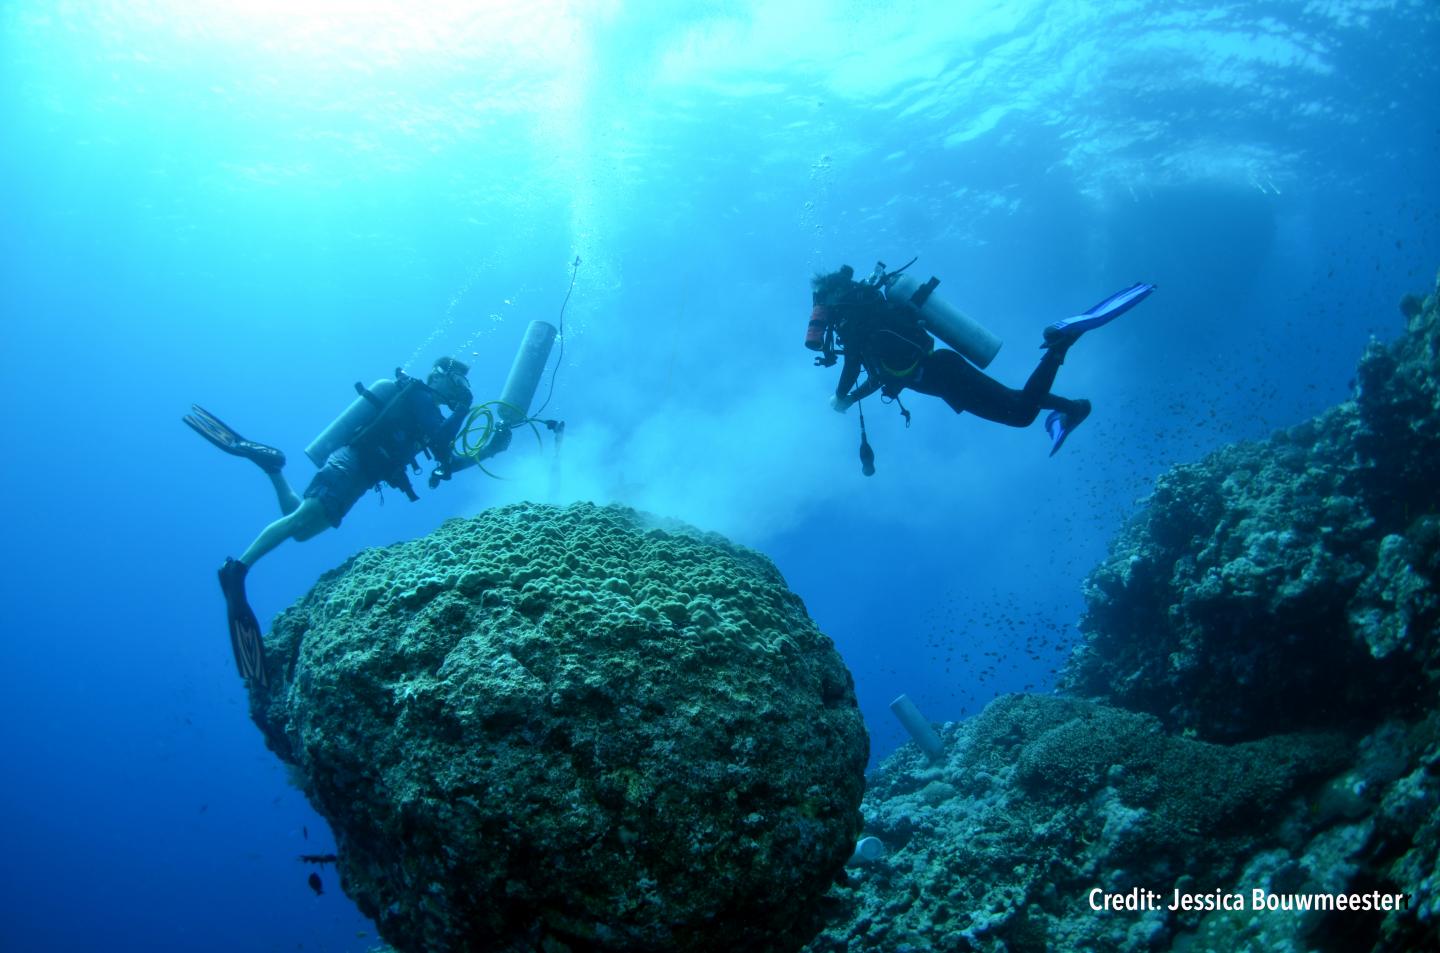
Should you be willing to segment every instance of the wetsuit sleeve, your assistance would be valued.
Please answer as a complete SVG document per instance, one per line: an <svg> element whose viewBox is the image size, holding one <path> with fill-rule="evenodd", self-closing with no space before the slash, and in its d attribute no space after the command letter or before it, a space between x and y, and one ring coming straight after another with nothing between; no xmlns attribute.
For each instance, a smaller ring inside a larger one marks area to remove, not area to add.
<svg viewBox="0 0 1440 953"><path fill-rule="evenodd" d="M453 455L449 463L443 466L443 470L446 474L451 475L477 465L478 461L467 455Z"/></svg>
<svg viewBox="0 0 1440 953"><path fill-rule="evenodd" d="M429 441L430 451L441 467L452 472L463 467L452 466L453 444L469 413L469 405L452 412L444 421Z"/></svg>
<svg viewBox="0 0 1440 953"><path fill-rule="evenodd" d="M868 376L864 384L863 384L850 394L851 401L857 401L869 396L881 388L882 384L880 379L872 374Z"/></svg>
<svg viewBox="0 0 1440 953"><path fill-rule="evenodd" d="M835 392L837 397L845 398L858 379L863 364L854 353L848 350L844 355L841 374Z"/></svg>
<svg viewBox="0 0 1440 953"><path fill-rule="evenodd" d="M852 403L868 396L880 388L882 382L873 374L867 374L866 382L852 393L851 389L855 384L863 367L863 363L859 357L847 351L835 395Z"/></svg>

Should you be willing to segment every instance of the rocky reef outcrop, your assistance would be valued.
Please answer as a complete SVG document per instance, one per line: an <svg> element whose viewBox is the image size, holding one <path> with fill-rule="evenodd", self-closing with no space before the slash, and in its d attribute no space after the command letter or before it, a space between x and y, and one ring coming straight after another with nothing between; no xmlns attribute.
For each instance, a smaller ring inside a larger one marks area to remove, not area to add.
<svg viewBox="0 0 1440 953"><path fill-rule="evenodd" d="M814 953L920 953L924 951L1158 950L1381 951L1440 949L1440 715L1436 691L1440 668L1440 496L1435 489L1440 472L1440 289L1403 303L1406 332L1392 344L1371 343L1361 360L1353 399L1268 441L1229 447L1159 477L1154 493L1086 582L1083 639L1063 675L1060 698L1014 696L996 701L970 723L944 726L945 758L933 765L909 745L873 773L865 800L866 832L886 842L887 858L855 869L831 897L833 923L808 949ZM1331 909L1323 898L1355 898L1355 909ZM1108 894L1121 905L1096 910Z"/></svg>
<svg viewBox="0 0 1440 953"><path fill-rule="evenodd" d="M1338 734L1294 734L1229 747L1167 735L1156 718L1082 700L1014 694L991 703L977 719L943 728L946 759L933 765L909 745L872 774L865 804L867 834L881 838L887 858L853 870L849 886L831 897L841 928L833 927L809 948L816 953L898 953L904 951L1145 949L1167 929L1162 912L1101 916L1088 905L1092 888L1120 894L1138 885L1167 885L1201 867L1230 879L1240 872L1240 858L1282 839L1265 825L1282 816L1290 796L1348 763L1349 744Z"/></svg>
<svg viewBox="0 0 1440 953"><path fill-rule="evenodd" d="M1262 443L1231 446L1160 476L1148 504L1112 545L1109 557L1086 581L1085 644L1065 671L1063 689L1155 714L1169 727L1221 740L1319 724L1352 725L1392 712L1416 716L1433 701L1440 602L1434 585L1440 574L1440 394L1436 380L1440 326L1434 296L1411 314L1406 333L1392 346L1372 342L1359 362L1354 399Z"/></svg>
<svg viewBox="0 0 1440 953"><path fill-rule="evenodd" d="M359 554L279 617L267 642L270 689L251 688L252 716L337 835L341 883L391 946L414 951L781 951L797 949L818 930L817 904L854 847L868 746L849 672L767 558L717 537L616 507L519 505L449 522L427 538Z"/></svg>

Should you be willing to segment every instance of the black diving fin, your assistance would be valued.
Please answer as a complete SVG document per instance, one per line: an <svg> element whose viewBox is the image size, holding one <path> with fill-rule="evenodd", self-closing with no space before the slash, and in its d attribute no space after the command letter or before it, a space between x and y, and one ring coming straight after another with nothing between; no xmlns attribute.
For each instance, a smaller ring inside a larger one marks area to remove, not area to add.
<svg viewBox="0 0 1440 953"><path fill-rule="evenodd" d="M244 582L249 567L237 560L228 558L218 574L226 605L228 626L237 669L240 676L263 688L268 685L263 640L258 622L246 598Z"/></svg>
<svg viewBox="0 0 1440 953"><path fill-rule="evenodd" d="M182 421L211 444L229 454L249 459L267 473L278 473L284 467L286 460L284 453L278 449L246 439L218 418L198 405L192 405L192 412L183 417Z"/></svg>

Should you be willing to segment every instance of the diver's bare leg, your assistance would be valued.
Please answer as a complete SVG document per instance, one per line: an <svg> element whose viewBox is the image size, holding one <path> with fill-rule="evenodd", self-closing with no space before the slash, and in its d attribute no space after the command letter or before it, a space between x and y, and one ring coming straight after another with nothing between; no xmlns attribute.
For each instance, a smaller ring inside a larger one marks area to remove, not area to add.
<svg viewBox="0 0 1440 953"><path fill-rule="evenodd" d="M289 515L296 511L301 506L301 499L295 492L283 475L283 471L278 470L273 472L267 472L274 487L282 514Z"/></svg>
<svg viewBox="0 0 1440 953"><path fill-rule="evenodd" d="M298 503L293 511L268 525L241 556L239 561L249 567L289 538L298 541L308 540L331 526L322 504L318 500L311 498Z"/></svg>

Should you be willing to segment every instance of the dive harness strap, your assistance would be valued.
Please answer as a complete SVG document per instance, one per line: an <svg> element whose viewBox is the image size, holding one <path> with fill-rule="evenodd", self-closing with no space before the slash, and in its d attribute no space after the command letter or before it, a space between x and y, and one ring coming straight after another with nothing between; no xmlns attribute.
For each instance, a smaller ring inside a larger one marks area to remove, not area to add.
<svg viewBox="0 0 1440 953"><path fill-rule="evenodd" d="M918 288L910 297L910 304L918 310L921 309L928 300L940 282L938 277L932 276L929 280Z"/></svg>

